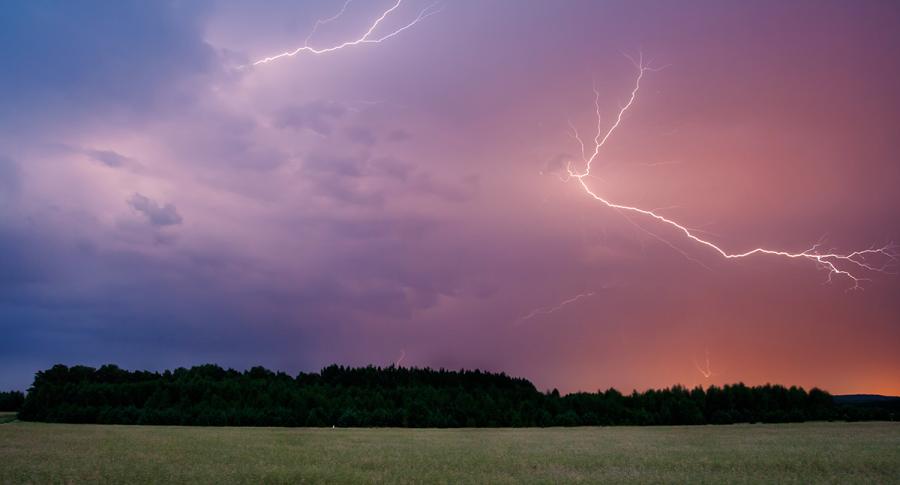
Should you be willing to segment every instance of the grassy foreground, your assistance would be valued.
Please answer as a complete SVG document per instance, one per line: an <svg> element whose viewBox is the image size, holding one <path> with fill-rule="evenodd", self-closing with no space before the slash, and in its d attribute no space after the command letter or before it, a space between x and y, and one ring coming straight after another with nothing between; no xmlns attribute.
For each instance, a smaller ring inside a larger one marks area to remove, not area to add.
<svg viewBox="0 0 900 485"><path fill-rule="evenodd" d="M531 483L586 482L659 482L900 483L900 423L826 423L676 427L549 428L545 429L356 429L214 428L72 425L13 422L0 425L0 483L101 482L185 483L358 482Z"/></svg>

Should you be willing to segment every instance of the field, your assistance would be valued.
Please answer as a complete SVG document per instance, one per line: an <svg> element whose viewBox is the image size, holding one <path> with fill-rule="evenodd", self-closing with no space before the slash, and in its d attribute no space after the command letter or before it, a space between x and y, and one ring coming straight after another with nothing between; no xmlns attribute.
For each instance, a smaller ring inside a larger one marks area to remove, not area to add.
<svg viewBox="0 0 900 485"><path fill-rule="evenodd" d="M395 483L429 482L464 483L653 482L683 483L764 482L795 483L900 483L900 423L826 423L676 427L549 428L545 429L351 429L213 428L71 425L13 422L0 425L0 483L98 482L179 483L213 482L220 483L372 482Z"/></svg>

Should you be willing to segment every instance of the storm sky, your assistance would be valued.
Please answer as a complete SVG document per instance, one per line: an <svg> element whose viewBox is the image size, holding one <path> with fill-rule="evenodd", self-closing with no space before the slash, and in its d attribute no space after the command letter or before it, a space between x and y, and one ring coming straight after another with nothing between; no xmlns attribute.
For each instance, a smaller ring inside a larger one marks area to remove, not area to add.
<svg viewBox="0 0 900 485"><path fill-rule="evenodd" d="M818 386L835 393L900 393L900 276L862 270L862 290L808 261L762 256L728 261L652 219L620 213L593 200L564 174L567 162L581 159L568 123L589 134L595 125L592 85L597 87L604 127L627 100L638 72L630 59L642 55L656 70L646 73L638 97L594 165L590 185L617 202L658 210L733 253L760 247L800 252L816 243L843 253L900 240L900 7L894 2L821 2L444 0L437 13L380 44L358 45L320 56L305 53L254 67L252 61L301 46L316 22L340 11L341 1L34 1L4 2L0 16L0 389L26 389L35 371L59 363L162 369L210 362L241 369L257 364L289 372L314 371L330 363L421 366L499 370L563 392L742 382ZM358 36L393 0L350 2L343 17L319 27L310 45L327 47ZM431 1L407 0L378 28L387 33L415 18Z"/></svg>

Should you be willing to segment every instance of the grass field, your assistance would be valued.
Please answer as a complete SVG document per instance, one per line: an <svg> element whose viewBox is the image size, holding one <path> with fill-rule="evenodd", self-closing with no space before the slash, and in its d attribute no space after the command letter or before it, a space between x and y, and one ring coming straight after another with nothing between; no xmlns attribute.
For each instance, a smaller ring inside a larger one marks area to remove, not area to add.
<svg viewBox="0 0 900 485"><path fill-rule="evenodd" d="M8 412L0 412L0 424L2 424L14 421L16 418L16 413Z"/></svg>
<svg viewBox="0 0 900 485"><path fill-rule="evenodd" d="M677 427L645 427L514 429L463 429L443 430L385 429L210 428L74 425L13 422L0 425L0 483L101 482L180 483L365 482L523 483L594 482L744 483L765 482L792 483L900 483L900 423L827 423Z"/></svg>

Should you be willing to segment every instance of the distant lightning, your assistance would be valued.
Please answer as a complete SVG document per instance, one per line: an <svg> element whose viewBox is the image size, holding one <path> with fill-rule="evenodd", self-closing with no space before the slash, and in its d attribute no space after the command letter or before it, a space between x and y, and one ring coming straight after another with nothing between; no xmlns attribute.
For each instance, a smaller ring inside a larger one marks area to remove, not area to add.
<svg viewBox="0 0 900 485"><path fill-rule="evenodd" d="M391 38L412 27L422 20L441 11L436 8L437 3L431 4L425 8L410 22L394 30L382 35L376 35L375 32L381 23L399 8L403 0L398 0L389 8L381 13L361 36L353 40L345 41L329 47L316 48L309 45L311 39L320 26L338 19L344 14L352 0L347 0L338 13L329 18L317 20L311 31L301 47L255 61L251 64L255 66L268 63L282 58L295 56L301 53L306 53L317 55L329 53L348 47L366 44L376 44Z"/></svg>
<svg viewBox="0 0 900 485"><path fill-rule="evenodd" d="M400 368L405 357L405 350L401 350L400 356L399 357L396 361L394 365L396 368Z"/></svg>
<svg viewBox="0 0 900 485"><path fill-rule="evenodd" d="M700 373L705 379L709 379L711 377L715 375L711 370L709 358L709 353L707 348L705 355L705 367L701 367L697 362L695 358L694 362L695 366Z"/></svg>
<svg viewBox="0 0 900 485"><path fill-rule="evenodd" d="M553 306L538 308L532 311L519 319L519 322L525 321L533 318L539 315L544 315L553 313L568 305L573 303L583 298L594 296L596 293L593 291L588 291L569 298Z"/></svg>
<svg viewBox="0 0 900 485"><path fill-rule="evenodd" d="M732 253L695 234L702 231L693 230L655 211L613 202L594 191L588 183L588 178L592 176L592 166L598 159L602 148L622 122L625 115L635 102L644 76L648 72L657 70L648 67L641 58L634 63L638 71L635 82L627 102L620 108L611 126L604 131L600 115L600 91L594 86L594 106L597 119L596 132L590 148L582 139L574 125L569 123L572 136L580 145L583 167L581 171L576 171L570 161L567 166L568 180L575 179L589 196L610 208L621 212L641 215L676 229L689 239L716 252L725 259L736 259L765 254L785 258L811 261L828 271L828 283L836 276L847 277L852 283L851 289L860 289L860 282L866 280L857 273L861 271L885 272L890 264L897 261L898 256L892 244L844 253L819 250L820 244L815 244L811 248L801 252L756 248L741 252ZM873 257L880 258L888 262L882 266L877 266L869 262Z"/></svg>

